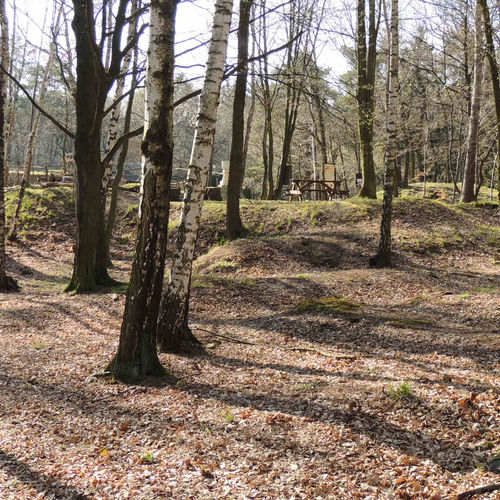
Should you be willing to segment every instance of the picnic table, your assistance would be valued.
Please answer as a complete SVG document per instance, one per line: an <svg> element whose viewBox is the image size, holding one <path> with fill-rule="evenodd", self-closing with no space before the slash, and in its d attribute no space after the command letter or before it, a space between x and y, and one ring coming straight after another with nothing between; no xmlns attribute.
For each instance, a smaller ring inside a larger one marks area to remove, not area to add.
<svg viewBox="0 0 500 500"><path fill-rule="evenodd" d="M322 193L326 199L330 201L336 198L341 198L348 197L348 192L341 189L341 180L322 180L300 179L292 179L291 182L290 188L287 192L290 201L292 201L294 196L298 198L302 202L306 193Z"/></svg>

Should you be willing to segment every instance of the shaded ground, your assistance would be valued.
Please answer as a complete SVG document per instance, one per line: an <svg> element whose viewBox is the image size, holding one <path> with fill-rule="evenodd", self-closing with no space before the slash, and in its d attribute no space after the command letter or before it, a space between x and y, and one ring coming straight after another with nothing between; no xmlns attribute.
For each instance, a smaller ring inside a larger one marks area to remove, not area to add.
<svg viewBox="0 0 500 500"><path fill-rule="evenodd" d="M251 232L248 240L213 247L208 254L200 255L218 239L223 222L220 204L207 205L205 226L193 282L192 323L207 352L196 356L163 355L162 359L179 382L145 381L143 385L127 386L89 375L101 371L116 349L124 298L122 290L96 295L67 296L60 293L70 276L72 251L69 229L28 229L25 243L9 247L9 267L23 287L21 294L0 296L0 497L16 499L47 498L121 499L192 498L201 499L288 498L445 498L474 486L500 481L494 465L500 449L500 277L497 212L491 208L449 208L436 202L407 201L398 206L395 227L398 266L389 270L370 270L365 264L376 247L377 205L352 203L246 204L244 215ZM130 246L123 238L115 255L115 277L126 279ZM209 334L205 330L251 342L243 345ZM500 498L494 492L481 498Z"/></svg>

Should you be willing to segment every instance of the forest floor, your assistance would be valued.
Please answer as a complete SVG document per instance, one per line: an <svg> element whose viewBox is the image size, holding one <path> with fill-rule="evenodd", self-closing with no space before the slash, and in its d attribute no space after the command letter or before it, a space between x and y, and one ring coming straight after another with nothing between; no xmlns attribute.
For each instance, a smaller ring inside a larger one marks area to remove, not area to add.
<svg viewBox="0 0 500 500"><path fill-rule="evenodd" d="M250 231L247 238L231 243L223 242L223 204L207 204L193 279L191 325L205 348L196 355L160 355L173 377L128 385L97 376L116 351L124 302L124 286L97 294L67 295L62 292L71 272L74 224L65 193L55 194L50 207L42 207L34 189L28 198L37 217L25 219L21 242L8 246L8 268L22 286L20 294L0 294L0 498L5 499L303 499L449 499L471 488L500 482L500 230L498 209L489 204L452 206L438 201L410 198L396 202L394 226L395 267L381 270L368 269L367 262L376 249L380 204L373 202L244 202L243 218ZM125 202L112 275L125 281L130 267L132 195ZM499 490L480 498L500 498ZM52 214L59 203L67 212ZM176 205L170 228L175 228Z"/></svg>

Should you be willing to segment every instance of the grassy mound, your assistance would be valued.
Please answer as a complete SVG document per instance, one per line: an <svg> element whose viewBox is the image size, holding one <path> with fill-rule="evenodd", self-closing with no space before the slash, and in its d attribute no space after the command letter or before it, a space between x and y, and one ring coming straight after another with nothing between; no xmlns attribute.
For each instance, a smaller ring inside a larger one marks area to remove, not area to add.
<svg viewBox="0 0 500 500"><path fill-rule="evenodd" d="M70 220L74 220L74 204L73 191L72 187L66 186L56 186L52 187L27 187L24 196L19 219L19 227L21 232L43 228L55 224L59 226L66 223ZM19 192L19 188L5 192L7 225L13 217L17 206Z"/></svg>

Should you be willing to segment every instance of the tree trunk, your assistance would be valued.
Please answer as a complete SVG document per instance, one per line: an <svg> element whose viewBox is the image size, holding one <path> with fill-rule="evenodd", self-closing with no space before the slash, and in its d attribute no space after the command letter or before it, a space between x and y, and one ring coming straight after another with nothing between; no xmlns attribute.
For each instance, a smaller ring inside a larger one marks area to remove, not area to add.
<svg viewBox="0 0 500 500"><path fill-rule="evenodd" d="M475 36L474 59L474 70L473 89L471 101L471 108L469 120L469 130L467 144L467 149L462 189L460 202L471 202L476 198L474 186L476 181L476 170L478 147L478 138L480 115L483 68L483 48L482 17L481 6L477 2L475 12Z"/></svg>
<svg viewBox="0 0 500 500"><path fill-rule="evenodd" d="M110 239L107 238L106 229L106 207L107 197L113 165L113 159L107 163L103 170L103 174L101 190L100 214L101 220L98 225L99 231L97 254L97 266L105 270L112 265L110 257ZM125 56L121 70L121 75L117 82L114 99L116 103L112 110L111 115L108 132L108 136L105 154L107 154L115 144L118 136L118 124L120 117L122 104L121 100L124 90L126 77L131 63L133 50L131 48ZM127 45L132 44L137 32L137 17L135 17L135 21L130 23L128 28ZM137 0L132 0L130 15L135 16L138 7ZM112 13L112 5L109 5L109 12ZM108 49L108 54L112 51Z"/></svg>
<svg viewBox="0 0 500 500"><path fill-rule="evenodd" d="M376 67L376 47L378 28L375 17L375 0L369 0L368 48L367 41L365 15L365 0L358 0L357 17L357 65L358 87L357 93L358 111L358 122L360 145L360 156L363 181L359 196L371 198L376 198L376 178L373 151L373 139L374 103Z"/></svg>
<svg viewBox="0 0 500 500"><path fill-rule="evenodd" d="M162 351L178 350L186 340L195 340L187 325L191 271L206 186L216 124L218 103L225 62L232 11L232 0L216 0L212 35L209 50L204 84L200 99L200 104L182 210L177 240L177 247L170 275L170 282L162 301L158 327L158 341Z"/></svg>
<svg viewBox="0 0 500 500"><path fill-rule="evenodd" d="M7 86L7 82L5 73L1 71L0 78L0 291L16 291L18 288L16 281L6 274L5 221L4 179L5 153L4 124L4 115ZM0 34L1 47L0 54L2 65L6 64L6 58L8 58L8 23L5 10L5 0L0 0L0 24L1 36Z"/></svg>
<svg viewBox="0 0 500 500"><path fill-rule="evenodd" d="M109 210L104 234L105 241L107 265L112 266L111 256L110 254L111 240L116 219L119 188L123 173L123 169L128 153L129 141L127 140L122 146L117 163L115 176L112 183ZM138 82L137 77L137 69L138 49L137 45L134 50L134 55L133 74L124 121L123 134L129 133L135 95L135 88Z"/></svg>
<svg viewBox="0 0 500 500"><path fill-rule="evenodd" d="M478 0L478 2L481 6L483 14L485 39L486 39L486 54L488 59L490 70L495 107L497 134L497 158L498 192L498 201L500 205L500 84L498 62L497 62L493 35L494 35L493 27L491 21L487 0Z"/></svg>
<svg viewBox="0 0 500 500"><path fill-rule="evenodd" d="M156 326L163 283L169 212L169 194L172 169L173 147L174 42L176 5L176 0L152 0L150 8L150 39L146 87L147 95L142 153L140 218L130 282L127 294L118 351L108 368L118 379L136 379L146 375L160 376L165 373L158 358L156 342Z"/></svg>
<svg viewBox="0 0 500 500"><path fill-rule="evenodd" d="M96 29L92 0L73 0L74 8L73 28L76 41L77 75L75 98L76 114L75 157L77 186L76 213L78 232L72 279L66 290L77 292L93 291L97 285L108 285L117 283L109 277L106 267L101 265L97 258L99 245L99 238L102 234L101 200L103 171L100 154L102 122L104 118L104 108L109 90L119 76L123 54L121 46L121 34L127 21L126 12L128 0L120 0L114 16L115 26L107 28L108 36L113 38L111 60L107 71L104 66L101 51L97 50Z"/></svg>
<svg viewBox="0 0 500 500"><path fill-rule="evenodd" d="M399 75L398 68L399 64L398 60L399 56L399 33L398 26L399 22L398 9L398 0L392 0L391 6L390 47L390 69L389 92L387 110L387 141L385 157L385 174L384 187L383 210L381 224L379 247L376 255L370 259L370 265L380 267L387 267L391 265L392 256L391 243L392 207L394 184L394 175L397 163L397 123Z"/></svg>
<svg viewBox="0 0 500 500"><path fill-rule="evenodd" d="M227 190L226 217L226 236L230 241L237 238L244 232L240 214L240 195L244 174L244 128L246 91L248 70L248 50L250 13L253 0L240 0L240 7L238 33L238 69L236 78L233 105L232 141L231 143L229 177Z"/></svg>

